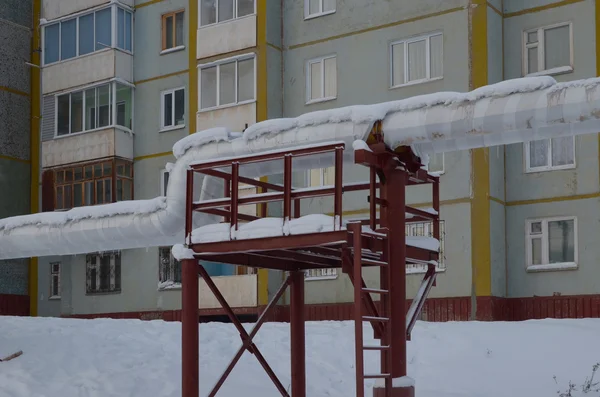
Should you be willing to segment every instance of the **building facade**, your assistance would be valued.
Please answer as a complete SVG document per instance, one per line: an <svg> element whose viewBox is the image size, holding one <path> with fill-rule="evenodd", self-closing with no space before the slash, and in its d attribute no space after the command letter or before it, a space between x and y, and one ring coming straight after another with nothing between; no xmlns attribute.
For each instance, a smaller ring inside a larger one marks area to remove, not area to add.
<svg viewBox="0 0 600 397"><path fill-rule="evenodd" d="M36 145L35 134L30 132L35 131L39 118L39 81L35 75L39 74L31 54L36 54L32 37L34 5L32 1L9 1L0 7L0 169L0 188L4 193L0 199L0 218L26 214L33 210L31 196L37 181L35 174L37 152L30 149ZM0 313L25 315L29 313L30 274L35 275L35 270L30 272L30 266L35 265L28 260L10 260L0 262ZM33 200L34 206L37 201Z"/></svg>
<svg viewBox="0 0 600 397"><path fill-rule="evenodd" d="M42 124L41 128L42 210L55 210L132 199L144 199L166 194L172 144L187 134L220 125L238 131L267 118L290 117L317 110L395 100L442 91L467 91L481 86L523 76L550 75L560 81L595 77L599 69L600 5L597 0L444 0L411 1L317 0L272 1L262 0L162 1L44 0L42 10ZM600 214L596 207L600 198L599 137L593 135L434 155L428 169L441 175L442 256L437 283L425 308L424 320L600 316L600 291L594 282L600 252L592 246ZM146 249L39 259L37 298L40 315L135 317L177 319L180 306L180 267L165 246ZM284 275L274 271L242 269L209 262L207 266L238 313L255 316L275 292ZM306 296L312 319L349 319L353 290L348 278L339 271L307 273ZM346 219L359 218L367 213L366 195L345 195ZM198 305L205 316L222 314L209 291L202 287ZM298 176L305 185L328 184L332 175L326 169ZM331 202L314 200L303 206L302 213L332 213ZM408 297L415 294L425 269L409 268ZM427 207L428 193L415 187L406 199L411 205ZM367 179L366 171L352 166L344 174L348 183ZM407 234L430 234L429 224L408 224ZM281 303L278 318L286 318L286 296ZM280 211L277 205L268 205L269 215ZM369 283L375 283L374 274L365 273Z"/></svg>

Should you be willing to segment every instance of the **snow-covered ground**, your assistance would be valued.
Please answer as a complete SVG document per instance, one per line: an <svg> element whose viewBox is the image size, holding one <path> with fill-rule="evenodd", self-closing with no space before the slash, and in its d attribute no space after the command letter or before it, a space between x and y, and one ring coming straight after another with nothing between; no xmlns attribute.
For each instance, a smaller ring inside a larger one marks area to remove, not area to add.
<svg viewBox="0 0 600 397"><path fill-rule="evenodd" d="M180 397L180 324L157 321L145 322L133 320L84 320L36 318L0 317L0 358L22 349L24 355L7 362L0 362L0 397L167 397ZM546 320L517 323L481 323L477 322L417 323L409 347L409 375L416 379L417 397L549 397L567 389L570 380L579 385L591 374L592 366L600 360L600 319ZM307 323L307 359L308 397L328 396L349 397L354 396L354 355L353 324L349 322ZM206 395L241 343L238 333L231 324L201 324L200 350L201 354L201 395ZM280 395L252 355L246 353L218 395L226 397L253 396L269 397ZM289 329L287 324L264 324L255 341L286 387L290 384L289 365ZM367 351L366 364L367 372L377 372L378 354ZM370 327L365 325L366 338L373 336ZM597 393L581 395L587 397L597 397Z"/></svg>

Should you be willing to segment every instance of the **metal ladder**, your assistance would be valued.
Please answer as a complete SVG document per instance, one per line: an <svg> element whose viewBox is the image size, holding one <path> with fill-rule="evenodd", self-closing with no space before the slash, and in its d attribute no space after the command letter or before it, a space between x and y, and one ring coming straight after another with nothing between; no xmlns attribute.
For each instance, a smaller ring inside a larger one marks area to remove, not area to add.
<svg viewBox="0 0 600 397"><path fill-rule="evenodd" d="M351 277L354 287L355 342L356 366L356 397L365 397L365 379L384 380L386 397L391 397L392 389L392 379L389 371L391 367L390 336L389 328L391 308L390 309L389 289L388 285L380 285L379 289L367 287L362 276L362 268L366 265L379 267L380 271L385 273L381 280L387 283L390 267L387 261L388 243L387 236L383 237L379 233L363 232L361 224L349 224L348 229L352 232L353 246L353 263ZM363 258L362 249L362 240L364 237L382 239L384 248L382 261ZM381 355L381 369L380 373L365 374L364 369L364 351L379 351ZM363 324L366 320L373 325L376 339L380 340L380 345L364 345ZM376 294L380 296L380 308L378 312L370 294Z"/></svg>

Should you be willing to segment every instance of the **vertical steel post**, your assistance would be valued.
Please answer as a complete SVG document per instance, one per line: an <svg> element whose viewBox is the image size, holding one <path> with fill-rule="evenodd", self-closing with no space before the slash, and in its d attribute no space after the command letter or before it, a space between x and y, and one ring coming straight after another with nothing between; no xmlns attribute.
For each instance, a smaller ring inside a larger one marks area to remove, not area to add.
<svg viewBox="0 0 600 397"><path fill-rule="evenodd" d="M390 317L390 353L392 357L391 376L395 378L406 376L407 372L406 353L406 269L405 210L405 191L407 176L406 171L397 168L389 170L386 174L386 184L382 187L383 198L387 204L385 212L389 243L388 261L390 269L389 273Z"/></svg>
<svg viewBox="0 0 600 397"><path fill-rule="evenodd" d="M188 168L186 176L186 205L185 228L185 237L187 245L191 245L191 236L193 221L193 205L194 175L194 171Z"/></svg>
<svg viewBox="0 0 600 397"><path fill-rule="evenodd" d="M284 191L283 210L283 214L284 222L288 222L291 218L292 208L291 198L292 184L292 160L293 158L291 154L286 154L284 158Z"/></svg>
<svg viewBox="0 0 600 397"><path fill-rule="evenodd" d="M356 374L356 397L364 397L364 378L363 323L362 309L363 303L362 286L362 225L359 223L350 223L347 228L352 232L353 252L353 268L354 290L354 306L355 328L355 354L356 362L355 366Z"/></svg>
<svg viewBox="0 0 600 397"><path fill-rule="evenodd" d="M182 397L199 397L199 329L198 306L198 272L197 261L194 259L186 259L182 261Z"/></svg>
<svg viewBox="0 0 600 397"><path fill-rule="evenodd" d="M439 180L437 177L432 186L433 209L437 212L437 216L435 220L434 218L433 225L433 237L439 240L440 238L440 229L439 214L440 208L439 195L440 191Z"/></svg>
<svg viewBox="0 0 600 397"><path fill-rule="evenodd" d="M342 200L343 188L343 147L337 147L335 150L335 166L334 170L335 174L334 191L334 211L335 221L334 230L341 230L342 224L342 210L343 204Z"/></svg>
<svg viewBox="0 0 600 397"><path fill-rule="evenodd" d="M233 162L232 165L231 195L231 215L230 224L232 229L236 231L238 230L238 215L239 207L238 209L239 187L239 162Z"/></svg>
<svg viewBox="0 0 600 397"><path fill-rule="evenodd" d="M227 178L223 178L224 188L224 198L230 198L231 196L231 179ZM230 215L226 215L223 220L228 223L232 220L231 219ZM227 206L223 208L227 211L231 211L231 206Z"/></svg>
<svg viewBox="0 0 600 397"><path fill-rule="evenodd" d="M376 181L376 170L374 167L370 167L369 171L370 175L369 190L369 198L370 196L369 205L369 214L370 212L369 221L369 225L372 230L376 230L377 222L377 203L376 196L377 198Z"/></svg>
<svg viewBox="0 0 600 397"><path fill-rule="evenodd" d="M305 326L304 303L304 272L300 271L291 272L290 307L291 312L290 319L291 363L292 397L306 397L306 366L305 362L306 358L305 347Z"/></svg>

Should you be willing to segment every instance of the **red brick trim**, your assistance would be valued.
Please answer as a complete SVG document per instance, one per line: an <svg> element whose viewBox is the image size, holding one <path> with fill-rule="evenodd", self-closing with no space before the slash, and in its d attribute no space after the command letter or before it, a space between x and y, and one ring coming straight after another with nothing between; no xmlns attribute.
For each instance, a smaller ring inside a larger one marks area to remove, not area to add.
<svg viewBox="0 0 600 397"><path fill-rule="evenodd" d="M0 294L0 315L15 316L30 316L30 303L29 296L27 295Z"/></svg>
<svg viewBox="0 0 600 397"><path fill-rule="evenodd" d="M600 295L579 295L577 296L555 296L520 298L477 297L476 313L475 320L482 321L519 321L531 319L554 318L582 318L587 317L600 318ZM457 297L455 298L432 298L427 300L424 306L421 319L425 321L439 322L452 321L467 321L471 320L472 297ZM353 303L341 303L337 304L321 304L305 305L306 321L340 321L353 319ZM181 321L181 310L172 311L156 311L109 313L62 316L73 318L96 318L139 319L144 320L161 319L167 321ZM273 322L289 322L289 306L276 306L266 320ZM219 309L198 310L201 320L209 321L212 316L225 316L224 310ZM235 308L235 313L239 315L258 315L265 307Z"/></svg>

